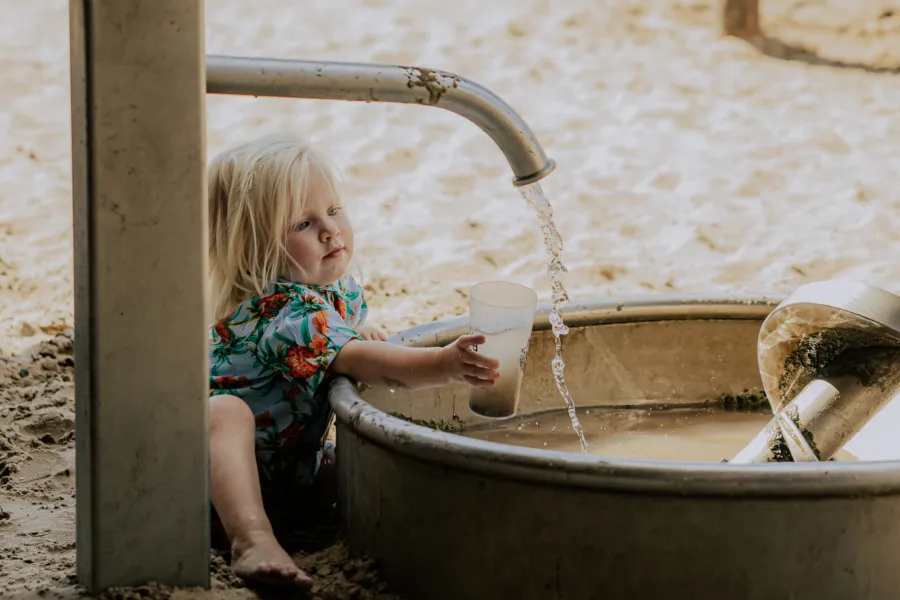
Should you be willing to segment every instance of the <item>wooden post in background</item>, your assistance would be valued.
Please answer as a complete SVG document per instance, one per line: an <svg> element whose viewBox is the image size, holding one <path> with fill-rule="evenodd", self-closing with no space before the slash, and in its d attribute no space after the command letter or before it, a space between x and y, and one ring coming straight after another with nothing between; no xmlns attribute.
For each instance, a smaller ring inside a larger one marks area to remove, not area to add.
<svg viewBox="0 0 900 600"><path fill-rule="evenodd" d="M752 39L761 36L759 16L759 0L720 0L722 4L722 34L748 39Z"/></svg>

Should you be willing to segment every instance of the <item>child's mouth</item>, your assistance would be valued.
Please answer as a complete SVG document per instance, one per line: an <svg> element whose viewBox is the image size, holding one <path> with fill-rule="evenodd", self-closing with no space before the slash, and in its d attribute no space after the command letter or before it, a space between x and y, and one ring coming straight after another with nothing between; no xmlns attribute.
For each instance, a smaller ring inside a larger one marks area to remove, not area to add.
<svg viewBox="0 0 900 600"><path fill-rule="evenodd" d="M339 256L345 251L344 247L339 247L326 254L324 258L327 259L337 258Z"/></svg>

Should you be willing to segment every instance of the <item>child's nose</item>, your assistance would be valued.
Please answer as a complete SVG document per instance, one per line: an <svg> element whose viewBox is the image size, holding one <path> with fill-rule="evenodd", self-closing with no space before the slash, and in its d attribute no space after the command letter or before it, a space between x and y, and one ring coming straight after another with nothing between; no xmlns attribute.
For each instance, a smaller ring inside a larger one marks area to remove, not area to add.
<svg viewBox="0 0 900 600"><path fill-rule="evenodd" d="M340 231L336 223L330 222L326 222L323 227L321 231L321 237L323 242L335 237L340 233Z"/></svg>

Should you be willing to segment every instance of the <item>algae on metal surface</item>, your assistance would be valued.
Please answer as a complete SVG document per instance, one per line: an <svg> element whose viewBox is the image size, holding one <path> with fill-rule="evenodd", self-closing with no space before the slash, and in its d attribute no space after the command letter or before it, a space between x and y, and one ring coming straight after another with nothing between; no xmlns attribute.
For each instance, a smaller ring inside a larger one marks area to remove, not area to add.
<svg viewBox="0 0 900 600"><path fill-rule="evenodd" d="M717 398L716 403L721 404L724 408L734 410L754 409L767 405L767 399L762 391L752 392L748 389L744 389L743 392L737 394L723 393Z"/></svg>
<svg viewBox="0 0 900 600"><path fill-rule="evenodd" d="M848 350L836 358L824 367L819 374L820 377L829 377L852 376L859 380L860 384L866 387L877 387L886 391L894 388L900 378L900 348L884 346Z"/></svg>
<svg viewBox="0 0 900 600"><path fill-rule="evenodd" d="M804 336L800 341L797 348L787 356L784 362L784 370L778 384L778 391L783 399L791 398L817 377L821 377L825 368L846 351L864 348L876 348L896 346L892 339L886 336L882 332L862 329L834 327Z"/></svg>
<svg viewBox="0 0 900 600"><path fill-rule="evenodd" d="M783 400L791 400L814 380L847 376L855 377L863 387L876 386L886 391L896 388L900 375L900 349L896 340L880 331L835 327L806 335L800 341L796 349L788 355L784 362L784 369L778 384L778 390ZM781 430L773 422L766 430L769 448L774 462L789 462L793 460ZM784 413L792 420L819 461L823 458L816 444L813 433L808 428L801 425L799 411L796 406L787 406Z"/></svg>

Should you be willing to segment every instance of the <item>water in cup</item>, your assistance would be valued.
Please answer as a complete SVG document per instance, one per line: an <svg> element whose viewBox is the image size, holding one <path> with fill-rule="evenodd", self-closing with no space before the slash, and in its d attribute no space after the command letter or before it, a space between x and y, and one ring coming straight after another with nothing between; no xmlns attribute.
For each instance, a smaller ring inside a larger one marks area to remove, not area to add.
<svg viewBox="0 0 900 600"><path fill-rule="evenodd" d="M477 347L476 351L499 361L499 378L490 388L470 388L469 406L472 411L486 417L500 418L514 415L517 409L536 305L536 293L528 287L508 282L486 282L473 287L470 293L470 326L472 333L484 335L486 342Z"/></svg>
<svg viewBox="0 0 900 600"><path fill-rule="evenodd" d="M513 416L517 411L531 329L524 330L520 328L496 333L476 330L472 333L484 335L487 341L476 349L479 353L500 360L499 370L500 376L493 386L485 388L471 388L469 402L471 410L483 416L498 418Z"/></svg>

